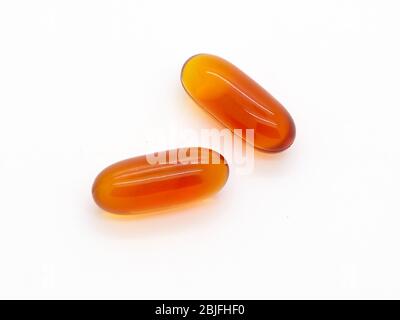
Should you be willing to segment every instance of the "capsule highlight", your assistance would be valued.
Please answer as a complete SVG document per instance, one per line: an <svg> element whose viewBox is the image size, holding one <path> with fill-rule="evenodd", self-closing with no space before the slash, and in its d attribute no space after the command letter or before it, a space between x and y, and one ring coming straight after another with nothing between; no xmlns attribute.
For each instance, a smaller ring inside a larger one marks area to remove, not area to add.
<svg viewBox="0 0 400 320"><path fill-rule="evenodd" d="M102 171L95 180L92 189L93 197L98 206L107 212L119 214L136 214L168 209L186 203L205 198L219 191L226 183L229 173L229 168L223 156L211 149L194 147L177 149L136 157L113 164Z"/></svg>
<svg viewBox="0 0 400 320"><path fill-rule="evenodd" d="M181 74L181 81L184 88L194 101L232 131L236 129L254 129L254 147L267 152L277 152L287 149L294 141L296 131L294 121L288 112L274 97L238 68L229 62L217 56L208 54L198 54L188 59L183 66Z"/></svg>

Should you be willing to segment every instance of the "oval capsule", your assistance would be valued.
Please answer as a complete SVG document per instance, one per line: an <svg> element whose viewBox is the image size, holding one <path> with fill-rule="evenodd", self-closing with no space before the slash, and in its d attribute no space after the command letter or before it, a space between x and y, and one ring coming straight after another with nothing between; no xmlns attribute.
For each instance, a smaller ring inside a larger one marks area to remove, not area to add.
<svg viewBox="0 0 400 320"><path fill-rule="evenodd" d="M239 129L243 132L247 129L254 129L254 147L269 152L278 152L287 148L293 143L295 136L295 124L287 110L272 96L257 83L231 63L219 57L208 54L198 54L188 59L182 68L181 81L184 88L193 100L231 130Z"/></svg>
<svg viewBox="0 0 400 320"><path fill-rule="evenodd" d="M98 206L109 213L126 214L145 213L150 211L162 210L195 200L204 198L220 190L226 182L229 174L229 168L223 156L210 149L194 147L171 150L132 158L113 164L102 171L95 179L92 190L93 197Z"/></svg>

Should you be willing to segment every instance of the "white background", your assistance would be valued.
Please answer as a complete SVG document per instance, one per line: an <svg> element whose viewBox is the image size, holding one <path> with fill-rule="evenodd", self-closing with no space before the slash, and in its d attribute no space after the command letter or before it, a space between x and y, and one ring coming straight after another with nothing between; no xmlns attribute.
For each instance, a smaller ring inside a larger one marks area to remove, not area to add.
<svg viewBox="0 0 400 320"><path fill-rule="evenodd" d="M399 120L400 112L400 6L398 1L216 1L212 0L192 1L87 1L0 1L0 298L396 298L400 298ZM98 172L111 163L133 156L180 146L178 141L163 142L156 137L169 130L223 128L191 101L182 88L179 79L181 66L188 57L199 52L214 53L231 61L271 92L291 113L297 125L297 137L293 146L283 153L272 155L257 153L254 171L248 175L232 174L225 188L215 197L204 203L166 214L148 217L119 219L102 213L91 200L91 185Z"/></svg>

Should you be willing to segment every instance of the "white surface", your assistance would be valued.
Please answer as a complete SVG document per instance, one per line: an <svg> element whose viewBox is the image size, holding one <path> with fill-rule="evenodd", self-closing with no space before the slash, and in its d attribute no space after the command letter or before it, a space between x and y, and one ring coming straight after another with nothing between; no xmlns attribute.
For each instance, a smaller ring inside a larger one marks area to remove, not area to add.
<svg viewBox="0 0 400 320"><path fill-rule="evenodd" d="M127 1L0 1L0 8L0 196L0 298L387 298L400 298L399 251L400 237L399 172L400 60L400 5L398 1ZM200 52L217 54L231 61L261 84L286 106L297 124L297 138L292 148L278 155L256 154L256 166L252 174L244 176L232 175L223 191L207 203L173 213L138 219L117 219L101 214L91 199L91 184L98 172L111 163L147 152L180 146L174 140L165 145L151 130L221 127L188 98L181 86L179 77L182 64L190 56Z"/></svg>

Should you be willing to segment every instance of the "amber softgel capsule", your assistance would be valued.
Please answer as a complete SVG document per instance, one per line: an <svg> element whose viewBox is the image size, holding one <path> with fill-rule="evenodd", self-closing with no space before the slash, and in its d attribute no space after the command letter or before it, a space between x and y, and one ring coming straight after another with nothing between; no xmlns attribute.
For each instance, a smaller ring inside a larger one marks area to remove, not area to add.
<svg viewBox="0 0 400 320"><path fill-rule="evenodd" d="M293 143L295 136L295 125L291 116L288 112L274 97L238 68L229 62L219 57L208 54L199 54L188 59L182 68L181 77L182 85L193 100L223 124L231 130L238 129L244 130L249 129L254 129L254 147L269 152L278 152L287 148Z"/></svg>
<svg viewBox="0 0 400 320"><path fill-rule="evenodd" d="M92 188L93 197L98 206L107 212L119 214L131 214L144 213L166 209L207 197L219 191L226 183L229 173L228 165L222 155L210 149L194 147L171 150L129 159L113 164L102 171L96 178Z"/></svg>

